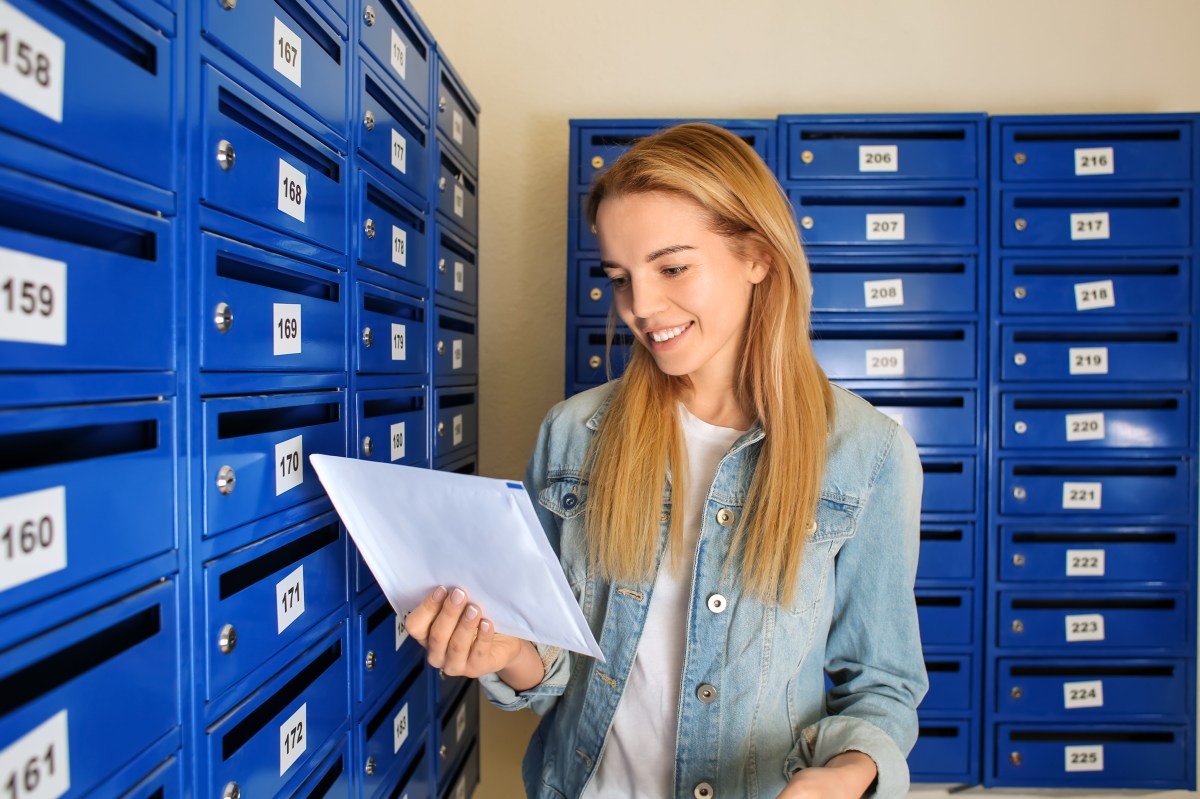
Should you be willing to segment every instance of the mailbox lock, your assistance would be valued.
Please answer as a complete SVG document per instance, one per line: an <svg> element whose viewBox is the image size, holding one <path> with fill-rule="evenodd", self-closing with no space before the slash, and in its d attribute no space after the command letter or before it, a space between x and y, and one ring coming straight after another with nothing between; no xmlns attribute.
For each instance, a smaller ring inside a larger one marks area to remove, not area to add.
<svg viewBox="0 0 1200 799"><path fill-rule="evenodd" d="M803 216L800 221L802 227L807 230L814 228L814 219L810 216Z"/></svg>
<svg viewBox="0 0 1200 799"><path fill-rule="evenodd" d="M1027 498L1027 492L1025 488L1021 487L1016 487L1013 491L1014 497L1019 500L1023 500Z"/></svg>
<svg viewBox="0 0 1200 799"><path fill-rule="evenodd" d="M439 749L439 757L444 760L448 751L446 746L442 745Z"/></svg>
<svg viewBox="0 0 1200 799"><path fill-rule="evenodd" d="M446 188L447 182L446 178L444 175L439 178L438 185L440 191L444 192Z"/></svg>
<svg viewBox="0 0 1200 799"><path fill-rule="evenodd" d="M226 496L232 493L234 489L236 480L234 471L229 465L223 465L219 471L217 482L217 486L221 494Z"/></svg>
<svg viewBox="0 0 1200 799"><path fill-rule="evenodd" d="M214 322L219 332L223 334L228 332L231 328L233 320L233 315L231 307L227 304L222 302L216 306L214 317Z"/></svg>
<svg viewBox="0 0 1200 799"><path fill-rule="evenodd" d="M362 341L365 347L370 348L373 343L373 333L370 327L363 328Z"/></svg>
<svg viewBox="0 0 1200 799"><path fill-rule="evenodd" d="M375 124L375 117L372 111L368 109L365 113L364 118L364 125L368 131L373 131Z"/></svg>
<svg viewBox="0 0 1200 799"><path fill-rule="evenodd" d="M1014 153L1013 160L1018 165L1023 165L1027 162L1027 158L1026 154L1022 152Z"/></svg>
<svg viewBox="0 0 1200 799"><path fill-rule="evenodd" d="M1012 557L1012 562L1014 566L1019 567L1023 567L1026 562L1026 558L1023 554L1019 553L1014 553Z"/></svg>
<svg viewBox="0 0 1200 799"><path fill-rule="evenodd" d="M438 341L436 349L438 355L443 355L445 352L445 348L444 341Z"/></svg>
<svg viewBox="0 0 1200 799"><path fill-rule="evenodd" d="M232 143L227 140L222 139L218 144L217 149L217 158L220 168L224 171L229 171L233 168L235 159L235 153Z"/></svg>
<svg viewBox="0 0 1200 799"><path fill-rule="evenodd" d="M373 756L369 756L366 761L365 768L365 772L367 776L374 776L376 769L376 761Z"/></svg>
<svg viewBox="0 0 1200 799"><path fill-rule="evenodd" d="M1014 296L1018 299L1022 299L1026 298L1027 294L1027 290L1024 286L1019 286L1014 289Z"/></svg>
<svg viewBox="0 0 1200 799"><path fill-rule="evenodd" d="M440 258L438 262L438 270L441 274L446 272L446 262L444 258Z"/></svg>
<svg viewBox="0 0 1200 799"><path fill-rule="evenodd" d="M364 230L368 239L372 239L375 237L376 233L375 225L373 219L369 218L364 222Z"/></svg>
<svg viewBox="0 0 1200 799"><path fill-rule="evenodd" d="M1010 757L1010 762L1015 766L1020 766L1022 762L1021 754L1018 752L1012 752L1009 757Z"/></svg>
<svg viewBox="0 0 1200 799"><path fill-rule="evenodd" d="M447 110L448 106L445 96L442 97L439 97L438 108L439 112L444 112Z"/></svg>
<svg viewBox="0 0 1200 799"><path fill-rule="evenodd" d="M367 651L365 667L367 671L373 671L377 661L377 657L374 651Z"/></svg>
<svg viewBox="0 0 1200 799"><path fill-rule="evenodd" d="M365 24L369 27L373 26L375 22L375 11L373 5L368 4L365 8L364 13L364 18Z"/></svg>
<svg viewBox="0 0 1200 799"><path fill-rule="evenodd" d="M603 293L600 288L592 288L589 293L590 298L594 301L598 301L602 299Z"/></svg>
<svg viewBox="0 0 1200 799"><path fill-rule="evenodd" d="M1022 689L1018 686L1013 686L1010 691L1011 697L1015 700L1020 700L1023 695Z"/></svg>
<svg viewBox="0 0 1200 799"><path fill-rule="evenodd" d="M602 156L596 155L591 160L591 164L594 169L600 169L604 166L605 162Z"/></svg>
<svg viewBox="0 0 1200 799"><path fill-rule="evenodd" d="M219 648L222 654L229 654L235 649L237 641L237 631L233 624L225 624L221 629L219 634L218 643Z"/></svg>
<svg viewBox="0 0 1200 799"><path fill-rule="evenodd" d="M222 6L227 10L233 10L237 4L237 0L221 0Z"/></svg>
<svg viewBox="0 0 1200 799"><path fill-rule="evenodd" d="M1024 366L1027 362L1027 356L1023 353L1016 353L1014 356L1014 363L1019 366Z"/></svg>
<svg viewBox="0 0 1200 799"><path fill-rule="evenodd" d="M589 358L589 366L594 369L598 368L602 365L602 361L601 357L597 355L594 355Z"/></svg>
<svg viewBox="0 0 1200 799"><path fill-rule="evenodd" d="M1021 434L1026 433L1028 428L1027 424L1023 421L1017 421L1014 425L1014 429L1016 433Z"/></svg>
<svg viewBox="0 0 1200 799"><path fill-rule="evenodd" d="M370 436L364 436L362 440L362 451L364 456L369 457L372 455L373 449L373 443Z"/></svg>
<svg viewBox="0 0 1200 799"><path fill-rule="evenodd" d="M445 426L443 422L439 422L436 429L438 437L444 437L445 430Z"/></svg>
<svg viewBox="0 0 1200 799"><path fill-rule="evenodd" d="M1023 231L1027 229L1028 223L1026 219L1022 218L1016 219L1014 225L1017 231Z"/></svg>
<svg viewBox="0 0 1200 799"><path fill-rule="evenodd" d="M230 781L225 787L222 795L223 799L240 799L240 788L237 782Z"/></svg>
<svg viewBox="0 0 1200 799"><path fill-rule="evenodd" d="M1024 629L1023 621L1019 620L1013 620L1011 627L1013 632L1018 634L1023 633Z"/></svg>
<svg viewBox="0 0 1200 799"><path fill-rule="evenodd" d="M810 150L804 150L801 154L801 159L803 163L807 164L811 164L814 160L815 157L813 152Z"/></svg>

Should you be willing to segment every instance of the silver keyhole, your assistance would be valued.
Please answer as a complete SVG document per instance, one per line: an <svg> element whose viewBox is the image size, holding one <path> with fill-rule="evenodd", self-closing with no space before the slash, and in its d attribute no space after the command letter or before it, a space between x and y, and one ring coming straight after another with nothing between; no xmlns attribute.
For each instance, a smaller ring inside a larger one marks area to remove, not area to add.
<svg viewBox="0 0 1200 799"><path fill-rule="evenodd" d="M600 356L594 355L589 358L589 366L594 369L599 368L602 364L602 360Z"/></svg>
<svg viewBox="0 0 1200 799"><path fill-rule="evenodd" d="M448 751L447 747L443 744L439 749L439 757L443 760L445 758Z"/></svg>
<svg viewBox="0 0 1200 799"><path fill-rule="evenodd" d="M813 228L815 223L814 219L810 216L803 216L800 221L802 227L807 230Z"/></svg>
<svg viewBox="0 0 1200 799"><path fill-rule="evenodd" d="M438 341L436 349L438 355L443 355L445 352L445 346L444 341Z"/></svg>
<svg viewBox="0 0 1200 799"><path fill-rule="evenodd" d="M1019 231L1023 231L1027 229L1028 223L1026 219L1022 218L1018 218L1014 224L1015 228Z"/></svg>
<svg viewBox="0 0 1200 799"><path fill-rule="evenodd" d="M375 757L371 756L367 758L365 766L365 772L367 776L374 776L376 769L376 762Z"/></svg>
<svg viewBox="0 0 1200 799"><path fill-rule="evenodd" d="M217 481L217 487L222 495L230 495L234 490L236 479L234 470L230 466L226 465L219 470Z"/></svg>
<svg viewBox="0 0 1200 799"><path fill-rule="evenodd" d="M240 788L238 783L230 781L225 787L222 795L224 799L240 799Z"/></svg>
<svg viewBox="0 0 1200 799"><path fill-rule="evenodd" d="M1019 286L1014 289L1014 296L1018 299L1022 299L1026 298L1027 294L1027 290L1024 286Z"/></svg>
<svg viewBox="0 0 1200 799"><path fill-rule="evenodd" d="M1027 497L1027 492L1025 488L1021 487L1016 487L1013 491L1014 497L1018 500L1025 500Z"/></svg>
<svg viewBox="0 0 1200 799"><path fill-rule="evenodd" d="M227 140L222 139L218 144L217 151L217 160L222 170L229 171L233 168L236 157L232 143Z"/></svg>
<svg viewBox="0 0 1200 799"><path fill-rule="evenodd" d="M445 430L445 426L443 422L439 422L436 429L438 437L444 437Z"/></svg>
<svg viewBox="0 0 1200 799"><path fill-rule="evenodd" d="M444 258L440 258L438 264L438 270L441 274L446 272L446 262Z"/></svg>
<svg viewBox="0 0 1200 799"><path fill-rule="evenodd" d="M1022 758L1020 752L1012 752L1009 757L1010 757L1010 762L1015 766L1020 766L1022 763Z"/></svg>
<svg viewBox="0 0 1200 799"><path fill-rule="evenodd" d="M364 124L368 131L373 131L375 124L375 116L371 110L366 110L364 117Z"/></svg>
<svg viewBox="0 0 1200 799"><path fill-rule="evenodd" d="M1027 362L1027 356L1023 353L1016 353L1014 356L1014 363L1019 366L1024 366Z"/></svg>
<svg viewBox="0 0 1200 799"><path fill-rule="evenodd" d="M221 0L222 6L227 10L233 10L237 4L237 0Z"/></svg>
<svg viewBox="0 0 1200 799"><path fill-rule="evenodd" d="M231 307L227 304L222 302L217 305L214 314L214 322L219 332L223 334L228 332L231 328L233 321L233 315Z"/></svg>
<svg viewBox="0 0 1200 799"><path fill-rule="evenodd" d="M590 299L594 301L598 301L602 299L603 293L600 288L592 288L589 293Z"/></svg>
<svg viewBox="0 0 1200 799"><path fill-rule="evenodd" d="M1014 425L1014 429L1016 433L1021 434L1026 433L1028 428L1027 424L1023 421L1017 421Z"/></svg>
<svg viewBox="0 0 1200 799"><path fill-rule="evenodd" d="M1023 633L1024 629L1024 623L1020 620L1013 620L1011 627L1013 632L1018 634Z"/></svg>
<svg viewBox="0 0 1200 799"><path fill-rule="evenodd" d="M1023 554L1019 553L1015 553L1012 557L1012 562L1015 567L1020 567L1024 566L1026 562L1026 558Z"/></svg>
<svg viewBox="0 0 1200 799"><path fill-rule="evenodd" d="M364 436L362 442L362 451L364 456L369 457L373 454L373 442L370 436Z"/></svg>
<svg viewBox="0 0 1200 799"><path fill-rule="evenodd" d="M374 651L367 651L365 667L367 671L373 671L377 661L377 657Z"/></svg>
<svg viewBox="0 0 1200 799"><path fill-rule="evenodd" d="M368 239L372 239L375 237L376 233L375 225L372 219L368 218L364 224L364 230Z"/></svg>
<svg viewBox="0 0 1200 799"><path fill-rule="evenodd" d="M439 112L444 112L448 109L448 105L445 97L440 97L439 99L438 106Z"/></svg>
<svg viewBox="0 0 1200 799"><path fill-rule="evenodd" d="M447 181L445 176L441 176L438 183L439 191L445 192Z"/></svg>
<svg viewBox="0 0 1200 799"><path fill-rule="evenodd" d="M368 4L365 8L364 13L364 22L369 27L374 25L375 21L375 11L372 5Z"/></svg>
<svg viewBox="0 0 1200 799"><path fill-rule="evenodd" d="M1022 698L1023 694L1022 689L1018 686L1013 686L1010 691L1011 698L1018 700Z"/></svg>
<svg viewBox="0 0 1200 799"><path fill-rule="evenodd" d="M1018 165L1023 165L1027 162L1027 158L1026 154L1022 152L1014 153L1013 160Z"/></svg>
<svg viewBox="0 0 1200 799"><path fill-rule="evenodd" d="M218 645L221 652L226 655L230 653L235 649L237 641L237 631L233 624L226 624L221 628L218 639Z"/></svg>
<svg viewBox="0 0 1200 799"><path fill-rule="evenodd" d="M365 347L370 348L373 343L373 333L370 327L363 328L362 341Z"/></svg>

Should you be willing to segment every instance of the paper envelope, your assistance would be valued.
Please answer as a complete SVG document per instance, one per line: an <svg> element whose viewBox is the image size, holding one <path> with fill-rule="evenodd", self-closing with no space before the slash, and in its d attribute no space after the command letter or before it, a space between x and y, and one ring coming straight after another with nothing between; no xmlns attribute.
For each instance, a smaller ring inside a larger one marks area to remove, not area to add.
<svg viewBox="0 0 1200 799"><path fill-rule="evenodd" d="M416 607L429 592L438 585L463 588L502 633L604 659L539 522L523 485L515 482L314 453L309 460L351 536L395 611L402 614Z"/></svg>

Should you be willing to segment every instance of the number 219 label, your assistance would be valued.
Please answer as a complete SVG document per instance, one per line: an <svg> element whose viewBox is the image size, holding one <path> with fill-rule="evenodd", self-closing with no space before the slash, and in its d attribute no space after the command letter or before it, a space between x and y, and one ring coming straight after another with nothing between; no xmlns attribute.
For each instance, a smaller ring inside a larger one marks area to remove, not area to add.
<svg viewBox="0 0 1200 799"><path fill-rule="evenodd" d="M62 710L0 752L0 794L7 799L57 799L70 789L70 773L68 757L68 718L66 710Z"/></svg>

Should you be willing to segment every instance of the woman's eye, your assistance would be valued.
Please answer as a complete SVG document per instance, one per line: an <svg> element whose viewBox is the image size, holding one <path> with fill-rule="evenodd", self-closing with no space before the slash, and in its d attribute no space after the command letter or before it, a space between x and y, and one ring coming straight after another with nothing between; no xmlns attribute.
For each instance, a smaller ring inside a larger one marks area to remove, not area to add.
<svg viewBox="0 0 1200 799"><path fill-rule="evenodd" d="M663 274L669 277L677 277L685 272L689 268L686 266L674 266L672 267L667 267L662 270Z"/></svg>
<svg viewBox="0 0 1200 799"><path fill-rule="evenodd" d="M610 276L609 281L612 286L617 289L623 288L628 285L628 277L624 276Z"/></svg>

